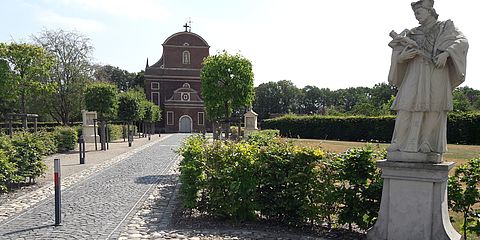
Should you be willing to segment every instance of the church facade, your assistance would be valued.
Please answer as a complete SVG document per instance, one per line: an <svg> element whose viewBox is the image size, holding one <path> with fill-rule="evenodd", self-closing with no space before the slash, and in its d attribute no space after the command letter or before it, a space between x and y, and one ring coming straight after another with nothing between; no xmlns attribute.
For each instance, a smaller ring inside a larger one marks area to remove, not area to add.
<svg viewBox="0 0 480 240"><path fill-rule="evenodd" d="M159 106L162 111L162 119L159 125L161 132L173 133L176 132L194 132L211 131L211 127L206 118L204 103L201 94L200 72L202 68L202 62L205 57L209 56L209 45L202 37L188 30L188 26L184 26L186 31L176 33L167 38L163 44L163 52L161 58L154 64L149 67L148 58L145 70L145 92L148 99Z"/></svg>

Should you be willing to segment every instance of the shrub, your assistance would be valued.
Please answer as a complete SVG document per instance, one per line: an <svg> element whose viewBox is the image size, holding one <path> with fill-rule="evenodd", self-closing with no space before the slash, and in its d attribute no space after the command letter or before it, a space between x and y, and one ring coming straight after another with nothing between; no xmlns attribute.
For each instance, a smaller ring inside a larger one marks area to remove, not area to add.
<svg viewBox="0 0 480 240"><path fill-rule="evenodd" d="M55 136L55 132L39 131L41 132L33 133L34 137L38 140L39 148L41 150L40 154L43 155L50 155L58 152L58 141Z"/></svg>
<svg viewBox="0 0 480 240"><path fill-rule="evenodd" d="M468 163L457 167L453 175L449 177L448 186L448 197L450 209L463 214L463 227L464 239L467 239L467 233L470 232L480 234L479 224L480 220L480 215L475 212L474 205L480 202L480 158L470 159Z"/></svg>
<svg viewBox="0 0 480 240"><path fill-rule="evenodd" d="M111 141L123 138L123 125L112 124L108 124L107 126L108 130L108 139Z"/></svg>
<svg viewBox="0 0 480 240"><path fill-rule="evenodd" d="M69 127L56 127L53 134L57 144L57 151L60 152L66 152L74 149L78 139L77 130L76 132L75 128Z"/></svg>
<svg viewBox="0 0 480 240"><path fill-rule="evenodd" d="M338 156L340 165L338 175L340 182L339 191L342 200L341 202L342 206L339 211L339 222L349 224L349 229L352 229L352 222L362 229L367 229L373 225L380 207L380 203L383 184L379 170L377 169L375 160L384 158L384 154L378 154L369 146L361 148L352 148Z"/></svg>
<svg viewBox="0 0 480 240"><path fill-rule="evenodd" d="M258 178L258 182L257 199L262 215L268 218L294 225L300 225L310 222L318 221L323 219L321 210L318 206L320 198L319 197L327 187L321 185L326 182L319 178L319 174L324 174L321 162L325 160L326 154L319 149L296 147L289 143L279 143L260 148L258 162L255 166Z"/></svg>
<svg viewBox="0 0 480 240"><path fill-rule="evenodd" d="M270 129L266 130L256 131L250 133L247 138L247 142L251 143L252 144L256 144L262 146L266 146L273 142L277 140L277 139L280 135L280 130L275 130Z"/></svg>
<svg viewBox="0 0 480 240"><path fill-rule="evenodd" d="M5 150L0 149L0 193L6 192L7 191L7 187L9 183L13 182L14 178L14 175L17 170L15 164L9 161L9 159L4 151Z"/></svg>
<svg viewBox="0 0 480 240"><path fill-rule="evenodd" d="M223 218L227 217L239 221L254 219L256 207L255 196L255 190L257 183L253 165L255 161L255 149L248 144L228 141L216 141L205 149L206 156L204 168L205 180L202 186L201 210L202 210L215 217Z"/></svg>
<svg viewBox="0 0 480 240"><path fill-rule="evenodd" d="M30 182L34 182L36 178L44 174L47 168L46 164L42 160L42 155L48 151L45 149L45 145L42 140L37 137L33 134L25 132L21 133L18 133L14 135L11 141L14 148L15 149L14 154L10 159L14 161L11 161L16 164L18 170L16 174L19 178L19 180L23 181L27 179L27 177Z"/></svg>
<svg viewBox="0 0 480 240"><path fill-rule="evenodd" d="M205 178L204 171L205 157L206 139L199 135L195 135L188 137L178 151L183 157L179 165L180 173L181 171L180 180L181 184L180 189L180 194L182 198L183 206L188 209L194 209L198 207L198 195Z"/></svg>
<svg viewBox="0 0 480 240"><path fill-rule="evenodd" d="M320 149L305 147L298 147L289 142L281 141L274 131L261 132L246 141L235 142L229 141L216 141L209 143L204 137L197 135L187 138L178 151L183 157L180 166L180 190L183 206L188 209L196 209L203 213L219 218L228 218L241 221L259 217L278 221L292 225L300 226L308 223L315 224L322 222L332 223L337 219L350 225L354 223L363 229L368 228L376 218L380 203L382 184L379 171L376 167L375 160L384 157L384 153L378 153L370 147L352 149L343 154L329 154Z"/></svg>

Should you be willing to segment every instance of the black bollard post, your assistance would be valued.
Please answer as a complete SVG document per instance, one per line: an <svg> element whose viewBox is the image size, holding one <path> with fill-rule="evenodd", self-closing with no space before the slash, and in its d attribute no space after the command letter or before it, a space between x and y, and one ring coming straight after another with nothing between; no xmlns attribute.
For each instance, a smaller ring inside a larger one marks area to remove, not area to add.
<svg viewBox="0 0 480 240"><path fill-rule="evenodd" d="M78 140L79 145L80 163L81 164L85 164L85 141L83 135L81 135Z"/></svg>
<svg viewBox="0 0 480 240"><path fill-rule="evenodd" d="M95 148L96 152L98 150L97 145L97 136L96 138L97 134L97 127L96 125L97 119L93 119L94 125L94 136Z"/></svg>
<svg viewBox="0 0 480 240"><path fill-rule="evenodd" d="M132 146L133 138L133 134L130 132L129 131L128 138L128 146L131 147Z"/></svg>
<svg viewBox="0 0 480 240"><path fill-rule="evenodd" d="M60 168L60 159L54 159L54 180L55 200L55 226L57 226L61 225L61 184L60 177L61 179Z"/></svg>

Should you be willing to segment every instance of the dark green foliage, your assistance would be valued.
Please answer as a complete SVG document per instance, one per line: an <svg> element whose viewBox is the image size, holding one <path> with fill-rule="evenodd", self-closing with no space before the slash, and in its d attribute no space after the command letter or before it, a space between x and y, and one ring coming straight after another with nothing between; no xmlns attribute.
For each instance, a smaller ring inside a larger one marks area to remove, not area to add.
<svg viewBox="0 0 480 240"><path fill-rule="evenodd" d="M394 116L376 117L362 117L356 116L344 117L322 116L318 115L308 116L302 116L289 115L279 118L265 120L262 124L262 129L279 129L282 136L306 138L311 139L328 139L335 140L358 141L373 141L386 142L390 141L394 126Z"/></svg>
<svg viewBox="0 0 480 240"><path fill-rule="evenodd" d="M262 124L262 129L279 129L282 136L306 138L311 139L322 139L352 141L366 141L389 142L393 133L395 121L395 116L368 117L352 116L346 117L322 116L318 115L308 116L302 116L289 115L278 118L265 120ZM480 145L480 113L467 113L453 114L448 115L447 132L448 143Z"/></svg>
<svg viewBox="0 0 480 240"><path fill-rule="evenodd" d="M447 127L447 135L448 143L462 144L475 145L480 145L480 112L476 113L457 113L449 114L448 118Z"/></svg>
<svg viewBox="0 0 480 240"><path fill-rule="evenodd" d="M74 149L78 139L77 131L74 128L70 127L56 127L54 131L54 137L56 141L57 145L57 151L61 153L69 151Z"/></svg>
<svg viewBox="0 0 480 240"><path fill-rule="evenodd" d="M450 209L456 212L462 213L464 222L463 227L464 239L467 239L467 232L470 232L480 234L479 224L480 218L478 208L475 212L474 205L480 203L480 158L470 159L468 163L457 167L453 176L449 176L448 187L448 197Z"/></svg>
<svg viewBox="0 0 480 240"><path fill-rule="evenodd" d="M351 230L351 224L354 223L362 229L367 229L372 226L375 221L378 210L379 212L382 189L382 182L380 173L376 166L376 161L385 157L384 154L379 154L374 151L371 146L360 148L353 148L338 156L338 160L340 165L338 169L339 179L341 183L339 192L342 200L339 212L339 222L343 224L348 223Z"/></svg>

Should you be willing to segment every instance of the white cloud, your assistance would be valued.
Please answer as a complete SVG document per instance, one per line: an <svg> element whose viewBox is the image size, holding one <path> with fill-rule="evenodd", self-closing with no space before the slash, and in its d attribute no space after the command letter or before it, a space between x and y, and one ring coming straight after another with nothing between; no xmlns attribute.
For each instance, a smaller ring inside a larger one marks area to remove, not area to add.
<svg viewBox="0 0 480 240"><path fill-rule="evenodd" d="M64 5L66 5L72 8L80 8L87 11L95 11L107 14L109 15L125 17L132 19L144 19L156 21L164 20L165 18L169 16L168 12L165 7L159 4L159 1L149 0L139 0L135 1L129 0L61 0L60 2Z"/></svg>
<svg viewBox="0 0 480 240"><path fill-rule="evenodd" d="M89 19L80 18L63 16L54 12L50 11L42 11L38 13L37 19L49 26L53 26L62 27L68 28L84 32L100 32L105 28L103 24L97 21Z"/></svg>

